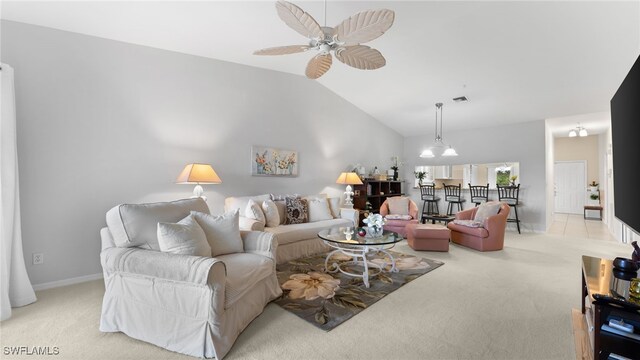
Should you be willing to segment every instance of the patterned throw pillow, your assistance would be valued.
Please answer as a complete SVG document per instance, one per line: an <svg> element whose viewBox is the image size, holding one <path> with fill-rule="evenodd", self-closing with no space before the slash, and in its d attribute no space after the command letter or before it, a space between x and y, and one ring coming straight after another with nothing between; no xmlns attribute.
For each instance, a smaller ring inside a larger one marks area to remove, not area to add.
<svg viewBox="0 0 640 360"><path fill-rule="evenodd" d="M285 199L286 209L286 224L295 224L304 223L308 222L308 205L306 199L294 198L289 197Z"/></svg>
<svg viewBox="0 0 640 360"><path fill-rule="evenodd" d="M486 202L481 204L476 212L475 216L473 220L477 222L483 223L488 217L495 215L499 212L500 208L500 202L496 201L492 201L490 202Z"/></svg>

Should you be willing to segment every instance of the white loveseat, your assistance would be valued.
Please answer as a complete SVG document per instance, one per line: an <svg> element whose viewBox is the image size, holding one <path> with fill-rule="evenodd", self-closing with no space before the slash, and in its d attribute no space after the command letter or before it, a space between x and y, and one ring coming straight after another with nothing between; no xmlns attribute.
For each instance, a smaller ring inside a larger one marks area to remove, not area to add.
<svg viewBox="0 0 640 360"><path fill-rule="evenodd" d="M263 311L265 305L282 294L275 273L275 255L277 244L271 234L262 232L240 232L245 252L222 255L215 258L173 254L158 251L156 228L158 222L177 222L194 211L210 213L206 204L201 198L161 203L116 206L107 213L107 226L101 230L102 245L101 258L105 283L105 292L99 329L104 332L122 332L131 337L177 352L198 357L223 359L242 330Z"/></svg>
<svg viewBox="0 0 640 360"><path fill-rule="evenodd" d="M241 230L263 231L267 233L275 235L278 245L276 255L276 262L279 264L287 262L287 261L325 252L331 249L317 236L319 230L339 226L354 226L354 220L353 215L340 210L338 205L331 209L334 214L334 218L325 220L296 224L284 224L282 220L279 226L271 227L267 227L255 220L242 216L250 199L259 203L268 200L273 200L274 196L269 194L264 195L235 197L229 197L225 199L225 211L231 211L237 209L240 211L240 226Z"/></svg>

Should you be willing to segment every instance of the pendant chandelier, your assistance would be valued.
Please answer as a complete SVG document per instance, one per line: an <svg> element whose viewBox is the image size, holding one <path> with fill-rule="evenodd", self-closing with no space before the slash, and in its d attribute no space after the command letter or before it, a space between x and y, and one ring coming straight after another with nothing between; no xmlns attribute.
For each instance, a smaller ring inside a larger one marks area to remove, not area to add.
<svg viewBox="0 0 640 360"><path fill-rule="evenodd" d="M422 152L420 155L421 158L432 158L436 156L435 152L439 152L441 156L446 157L458 156L456 150L450 145L445 144L443 140L442 131L442 103L436 103L436 108L435 137L434 144L430 147Z"/></svg>
<svg viewBox="0 0 640 360"><path fill-rule="evenodd" d="M578 136L583 137L588 136L588 133L586 129L578 123L578 126L570 131L568 136L570 137L574 137Z"/></svg>

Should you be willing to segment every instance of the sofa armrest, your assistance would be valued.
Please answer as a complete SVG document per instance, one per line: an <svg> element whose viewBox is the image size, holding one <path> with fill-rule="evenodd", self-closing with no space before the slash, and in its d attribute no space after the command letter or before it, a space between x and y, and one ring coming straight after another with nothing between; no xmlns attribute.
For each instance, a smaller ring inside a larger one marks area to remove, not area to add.
<svg viewBox="0 0 640 360"><path fill-rule="evenodd" d="M226 268L224 262L214 258L174 254L136 248L126 248L112 247L101 251L101 262L105 275L117 273L122 273L171 281L178 281L201 285L211 284L213 278L216 283L222 281L220 285L224 286L226 274Z"/></svg>
<svg viewBox="0 0 640 360"><path fill-rule="evenodd" d="M263 231L265 226L266 225L254 219L251 219L243 216L239 216L239 227L241 231Z"/></svg>
<svg viewBox="0 0 640 360"><path fill-rule="evenodd" d="M243 242L245 252L261 255L272 259L275 265L276 258L277 240L275 235L267 232L253 231L241 231L241 235Z"/></svg>
<svg viewBox="0 0 640 360"><path fill-rule="evenodd" d="M471 209L464 210L459 212L455 214L455 219L458 220L473 220L473 219L475 215L475 208L471 208Z"/></svg>
<svg viewBox="0 0 640 360"><path fill-rule="evenodd" d="M357 227L359 223L359 217L360 215L358 210L357 209L345 208L341 208L340 211L340 218L349 220L353 223L355 227Z"/></svg>

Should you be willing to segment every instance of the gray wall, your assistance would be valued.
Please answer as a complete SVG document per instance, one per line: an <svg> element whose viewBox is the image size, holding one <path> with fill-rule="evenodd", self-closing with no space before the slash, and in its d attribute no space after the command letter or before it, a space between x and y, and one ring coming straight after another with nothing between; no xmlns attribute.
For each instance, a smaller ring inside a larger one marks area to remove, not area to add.
<svg viewBox="0 0 640 360"><path fill-rule="evenodd" d="M402 154L403 137L314 81L298 76L8 21L1 21L1 61L14 67L17 107L18 145L24 250L32 283L37 284L99 273L99 229L105 224L104 215L109 208L123 202L163 201L191 196L192 186L174 184L175 178L187 162L210 162L222 179L223 184L204 186L211 212L221 213L225 196L276 192L318 193L324 191L338 196L345 190L334 182L340 172L357 162L369 167L389 168L391 156ZM299 176L294 178L250 177L250 145L266 145L299 151ZM44 252L45 264L36 266L31 265L32 252Z"/></svg>
<svg viewBox="0 0 640 360"><path fill-rule="evenodd" d="M404 176L409 179L414 179L412 171L415 166L424 165L463 164L505 162L520 162L518 181L521 185L520 198L524 205L518 207L519 217L525 230L540 231L546 231L546 205L545 124L544 120L486 128L474 129L460 131L445 131L443 135L445 142L453 145L460 156L453 158L436 157L431 159L422 159L418 155L434 141L434 135L409 137L405 139L403 156L407 163ZM421 208L419 190L408 191ZM467 198L466 208L470 207Z"/></svg>

